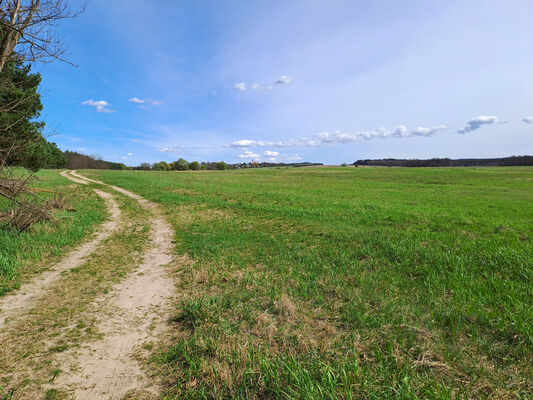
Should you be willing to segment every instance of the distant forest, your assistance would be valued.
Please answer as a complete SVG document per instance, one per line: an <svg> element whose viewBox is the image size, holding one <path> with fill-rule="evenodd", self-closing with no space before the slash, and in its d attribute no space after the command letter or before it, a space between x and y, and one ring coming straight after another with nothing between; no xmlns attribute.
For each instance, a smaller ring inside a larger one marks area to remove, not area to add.
<svg viewBox="0 0 533 400"><path fill-rule="evenodd" d="M123 170L144 170L167 171L202 170L223 170L232 169L253 168L276 167L289 166L294 167L313 166L322 165L324 164L307 162L297 163L276 163L266 162L260 163L256 162L228 164L223 161L215 162L200 162L196 161L190 162L181 158L179 160L169 163L162 161L154 164L144 163L134 167L129 167L122 163L111 162L103 160L95 156L90 156L75 152L67 151L63 153L65 161L60 167L64 166L69 169L100 169Z"/></svg>
<svg viewBox="0 0 533 400"><path fill-rule="evenodd" d="M372 160L368 159L362 160L358 160L352 164L355 166L376 166L399 167L451 167L464 166L468 167L475 166L528 166L533 165L533 156L511 156L513 157L497 158L473 159L454 159L444 158L422 159L380 159Z"/></svg>

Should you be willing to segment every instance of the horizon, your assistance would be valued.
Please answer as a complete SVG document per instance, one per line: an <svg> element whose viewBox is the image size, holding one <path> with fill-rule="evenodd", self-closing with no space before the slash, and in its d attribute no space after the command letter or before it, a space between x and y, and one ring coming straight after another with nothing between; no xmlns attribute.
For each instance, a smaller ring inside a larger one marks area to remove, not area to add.
<svg viewBox="0 0 533 400"><path fill-rule="evenodd" d="M340 0L332 2L299 0L289 4L263 1L237 5L226 0L213 1L208 8L196 3L148 2L141 0L111 3L93 0L81 16L61 23L57 31L67 45L66 59L80 67L59 63L33 66L43 74L42 95L47 132L62 150L70 150L133 166L146 162L172 161L181 158L203 162L221 160L232 164L242 162L315 162L329 165L365 159L497 158L530 153L533 142L533 29L529 20L533 5L526 0L507 2L487 1L483 8L457 1L443 3L391 2L372 4ZM74 10L83 3L75 0Z"/></svg>
<svg viewBox="0 0 533 400"><path fill-rule="evenodd" d="M476 160L482 161L485 160L505 160L513 158L533 158L533 155L523 154L515 154L515 155L496 157L488 157L484 158L478 157L468 157L460 158L440 157L428 158L424 159L418 158L394 158L388 157L377 159L359 159L349 162L341 162L329 164L306 160L290 162L256 161L258 160L241 160L234 163L227 162L228 165L238 165L258 163L260 165L264 163L266 164L293 165L301 165L308 164L312 166L339 167L355 165L359 162L366 161L420 161L443 160L457 161ZM140 168L144 164L148 164L152 167L158 163L164 161L170 164L171 162L178 161L181 157L179 159L170 161L161 160L158 162L153 163L141 162L135 165L128 165L123 163L117 162L118 164L122 164L129 168ZM105 160L97 154L87 154L69 150L65 150L85 156L87 156L95 160L114 163L113 161ZM219 162L226 162L223 160L215 160L201 161L190 159L189 160L185 159L187 163L198 162L201 164L215 164ZM371 167L376 165L367 165Z"/></svg>

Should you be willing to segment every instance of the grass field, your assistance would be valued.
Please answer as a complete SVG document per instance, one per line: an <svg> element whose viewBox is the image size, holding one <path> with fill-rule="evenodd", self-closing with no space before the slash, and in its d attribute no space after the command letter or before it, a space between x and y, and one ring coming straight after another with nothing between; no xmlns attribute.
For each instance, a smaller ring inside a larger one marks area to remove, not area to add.
<svg viewBox="0 0 533 400"><path fill-rule="evenodd" d="M190 398L382 399L463 398L523 399L532 398L533 294L533 168L419 169L369 168L313 168L199 172L84 171L84 175L123 187L161 204L176 232L176 251L183 256L176 268L179 298L171 324L172 335L164 346L153 349L153 361L165 380L167 399Z"/></svg>
<svg viewBox="0 0 533 400"><path fill-rule="evenodd" d="M76 212L62 211L54 213L58 220L38 224L27 231L20 233L10 230L0 230L0 296L17 287L29 276L49 265L73 245L81 241L103 218L103 205L92 191L72 184L64 178L58 175L58 171L42 171L37 174L38 180L33 187L65 193L68 198L68 205L74 208ZM39 196L46 198L53 195L47 192L38 192ZM8 205L0 198L0 209Z"/></svg>
<svg viewBox="0 0 533 400"><path fill-rule="evenodd" d="M532 397L533 293L533 168L421 169L364 168L316 168L308 169L270 169L198 173L85 171L86 175L127 188L163 205L176 232L177 248L184 262L177 269L180 299L172 322L173 336L167 348L154 350L154 362L159 363L168 388L166 398L267 398L308 399L340 398L393 399L503 398L524 399Z"/></svg>

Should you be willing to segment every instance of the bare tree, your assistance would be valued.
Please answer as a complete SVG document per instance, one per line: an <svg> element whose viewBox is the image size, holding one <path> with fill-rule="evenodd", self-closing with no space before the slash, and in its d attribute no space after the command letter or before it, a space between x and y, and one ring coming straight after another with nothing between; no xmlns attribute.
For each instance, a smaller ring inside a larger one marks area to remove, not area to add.
<svg viewBox="0 0 533 400"><path fill-rule="evenodd" d="M63 49L61 41L55 34L52 29L57 21L79 15L85 8L73 13L66 0L0 0L0 72L9 58L15 52L26 61L38 61L45 62L56 59L66 62L62 57Z"/></svg>

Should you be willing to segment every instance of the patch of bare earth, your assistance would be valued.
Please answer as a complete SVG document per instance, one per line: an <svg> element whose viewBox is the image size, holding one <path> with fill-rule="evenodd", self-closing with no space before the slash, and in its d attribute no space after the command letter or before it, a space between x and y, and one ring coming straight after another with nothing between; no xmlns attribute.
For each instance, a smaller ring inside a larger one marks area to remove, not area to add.
<svg viewBox="0 0 533 400"><path fill-rule="evenodd" d="M54 383L54 387L64 387L78 399L119 399L136 392L136 398L149 398L156 395L158 389L150 381L136 358L143 345L157 338L168 317L168 311L175 290L173 282L163 267L172 261L172 229L162 216L157 206L137 195L121 188L105 185L137 201L140 205L151 212L151 221L150 242L147 250L142 256L142 262L136 271L120 283L115 285L107 296L97 300L96 305L101 311L101 318L97 326L102 339L88 344L77 350L64 353L64 372ZM83 182L103 183L86 178L72 171L68 176Z"/></svg>

